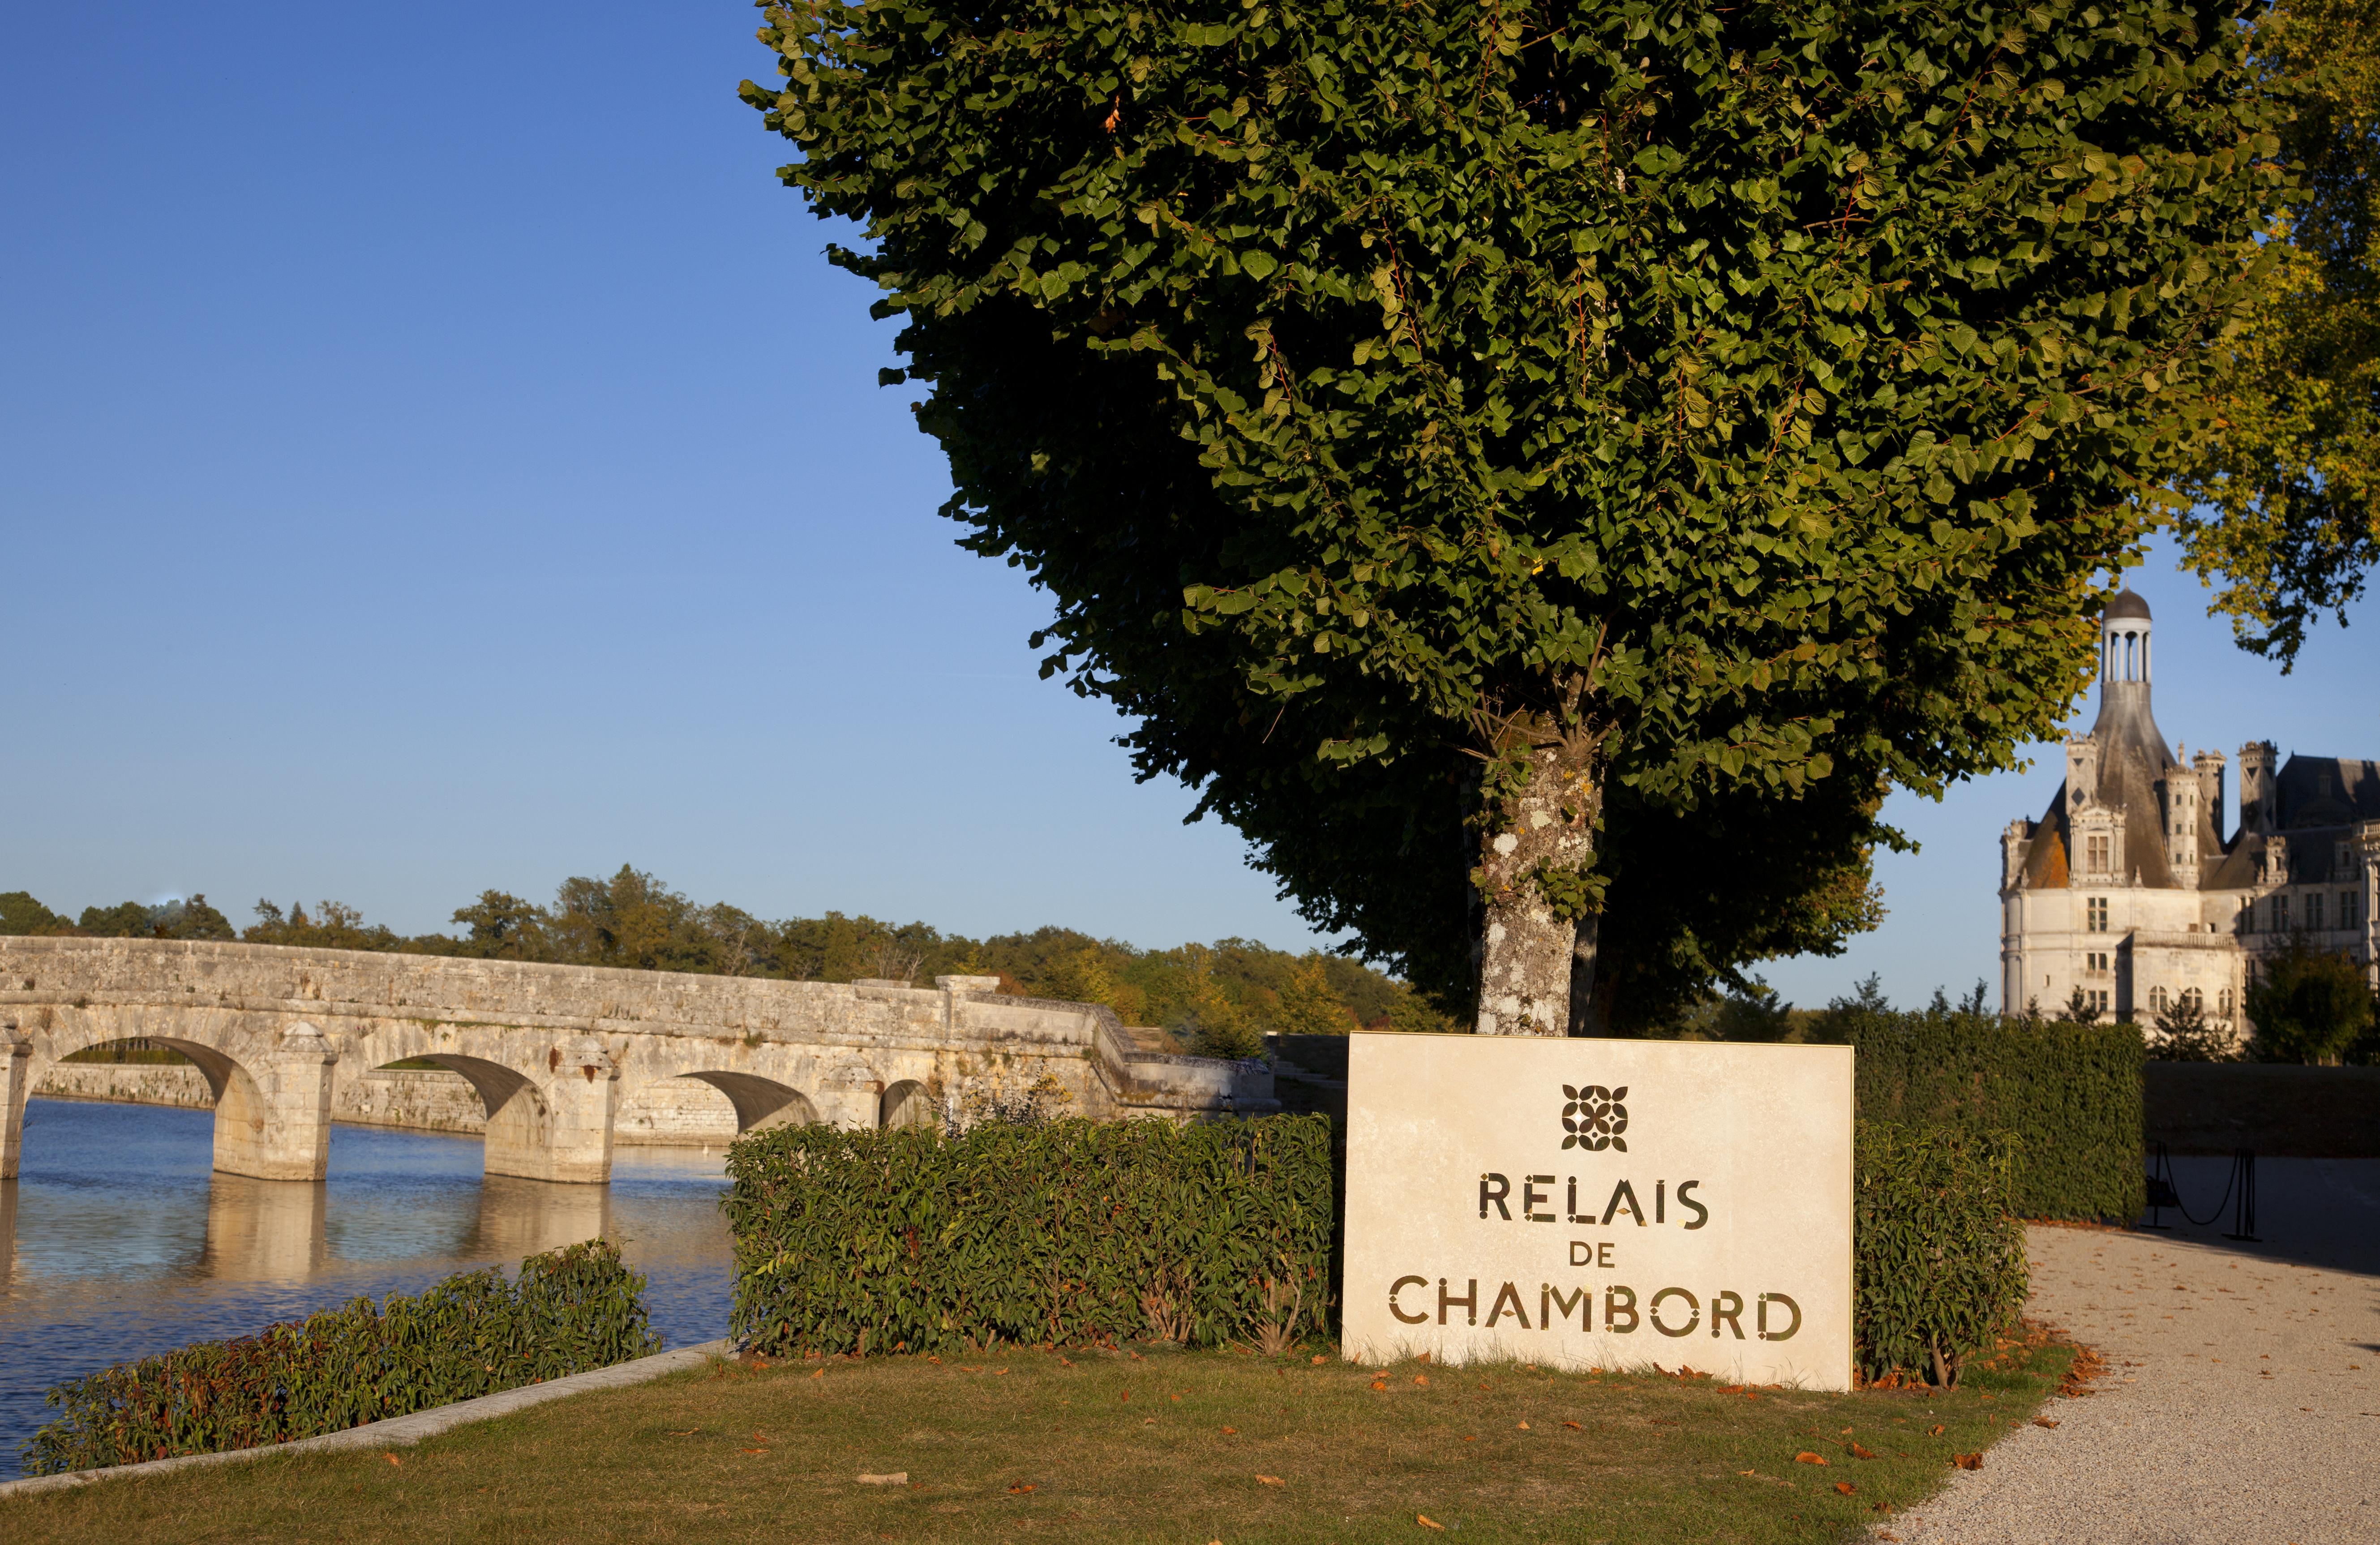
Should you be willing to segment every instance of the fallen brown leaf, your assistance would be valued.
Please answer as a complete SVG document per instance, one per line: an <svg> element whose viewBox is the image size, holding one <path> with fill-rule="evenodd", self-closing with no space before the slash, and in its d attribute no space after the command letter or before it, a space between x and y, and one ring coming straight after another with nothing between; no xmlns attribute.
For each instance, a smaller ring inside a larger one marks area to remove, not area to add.
<svg viewBox="0 0 2380 1545"><path fill-rule="evenodd" d="M1876 1456L1872 1452L1854 1441L1850 1446L1850 1451L1855 1457L1864 1460L1872 1460Z"/></svg>
<svg viewBox="0 0 2380 1545"><path fill-rule="evenodd" d="M1795 1462L1821 1466L1827 1466L1828 1462L1825 1457L1813 1452L1803 1451L1795 1454Z"/></svg>
<svg viewBox="0 0 2380 1545"><path fill-rule="evenodd" d="M1940 1436L1945 1430L1945 1426L1938 1423L1928 1429L1927 1436Z"/></svg>
<svg viewBox="0 0 2380 1545"><path fill-rule="evenodd" d="M394 1466L401 1466L401 1461L397 1455L393 1453L387 1453L385 1456L387 1463Z"/></svg>
<svg viewBox="0 0 2380 1545"><path fill-rule="evenodd" d="M908 1475L906 1471L885 1474L859 1474L856 1478L857 1483L865 1485L901 1485L905 1486L909 1484Z"/></svg>
<svg viewBox="0 0 2380 1545"><path fill-rule="evenodd" d="M1029 1493L1037 1490L1037 1483L1021 1483L1014 1485L1007 1489L1010 1494L1025 1494Z"/></svg>
<svg viewBox="0 0 2380 1545"><path fill-rule="evenodd" d="M1530 1430L1530 1425L1524 1420L1517 1422L1517 1430Z"/></svg>
<svg viewBox="0 0 2380 1545"><path fill-rule="evenodd" d="M1375 1379L1369 1386L1376 1391L1383 1391L1388 1387L1385 1379Z"/></svg>
<svg viewBox="0 0 2380 1545"><path fill-rule="evenodd" d="M808 1377L811 1379L822 1379L825 1371L824 1368L821 1368L813 1371Z"/></svg>
<svg viewBox="0 0 2380 1545"><path fill-rule="evenodd" d="M1583 1430L1582 1423L1572 1420L1565 1420L1562 1425L1569 1429L1576 1430Z"/></svg>
<svg viewBox="0 0 2380 1545"><path fill-rule="evenodd" d="M765 1448L754 1447L752 1448L745 1448L739 1451L747 1454L765 1455L769 1451Z"/></svg>
<svg viewBox="0 0 2380 1545"><path fill-rule="evenodd" d="M1443 1531L1445 1527L1421 1515L1416 1514L1416 1524L1430 1529Z"/></svg>
<svg viewBox="0 0 2380 1545"><path fill-rule="evenodd" d="M1834 1484L1834 1489L1838 1493L1848 1496L1855 1493L1856 1488L1852 1482L1838 1482Z"/></svg>
<svg viewBox="0 0 2380 1545"><path fill-rule="evenodd" d="M1221 1429L1222 1432L1227 1435L1237 1435L1237 1429L1233 1428L1226 1426Z"/></svg>
<svg viewBox="0 0 2380 1545"><path fill-rule="evenodd" d="M1327 1358L1325 1355L1318 1354L1312 1356L1311 1361L1313 1365L1318 1366L1326 1362Z"/></svg>
<svg viewBox="0 0 2380 1545"><path fill-rule="evenodd" d="M1427 1375L1415 1375L1413 1381L1415 1385L1427 1386L1428 1382Z"/></svg>
<svg viewBox="0 0 2380 1545"><path fill-rule="evenodd" d="M1972 1454L1954 1454L1951 1461L1957 1467L1967 1470L1979 1470L1984 1458L1980 1453Z"/></svg>
<svg viewBox="0 0 2380 1545"><path fill-rule="evenodd" d="M1259 1474L1255 1478L1259 1483L1275 1487L1285 1487L1285 1481L1280 1478L1263 1475Z"/></svg>
<svg viewBox="0 0 2380 1545"><path fill-rule="evenodd" d="M2033 1425L2047 1429L2055 1429L2060 1425L2057 1419L2037 1417L2033 1419Z"/></svg>

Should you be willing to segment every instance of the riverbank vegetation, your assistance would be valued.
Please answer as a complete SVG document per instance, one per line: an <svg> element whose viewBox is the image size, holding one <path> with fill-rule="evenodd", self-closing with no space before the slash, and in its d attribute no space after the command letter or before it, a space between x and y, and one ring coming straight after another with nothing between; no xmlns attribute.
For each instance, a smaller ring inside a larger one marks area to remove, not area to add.
<svg viewBox="0 0 2380 1545"><path fill-rule="evenodd" d="M1844 1540L1929 1495L1960 1462L2028 1420L2070 1370L2073 1352L2036 1333L2010 1341L1951 1391L1904 1388L1835 1394L1735 1387L1706 1375L1559 1373L1535 1368L1352 1367L1312 1348L1278 1359L1237 1352L1042 1353L713 1366L642 1386L591 1393L442 1436L415 1448L281 1456L0 1502L0 1531L18 1545L72 1540L336 1539L356 1543L522 1539L899 1540L1305 1541L1451 1537L1486 1541L1625 1538L1641 1545L1719 1539L1759 1545Z"/></svg>
<svg viewBox="0 0 2380 1545"><path fill-rule="evenodd" d="M23 1445L22 1461L29 1474L51 1474L292 1442L619 1363L662 1351L644 1300L646 1278L624 1266L617 1245L599 1238L527 1259L512 1281L496 1266L457 1274L419 1294L355 1298L346 1306L232 1340L203 1342L102 1369L51 1389L48 1403L61 1412Z"/></svg>

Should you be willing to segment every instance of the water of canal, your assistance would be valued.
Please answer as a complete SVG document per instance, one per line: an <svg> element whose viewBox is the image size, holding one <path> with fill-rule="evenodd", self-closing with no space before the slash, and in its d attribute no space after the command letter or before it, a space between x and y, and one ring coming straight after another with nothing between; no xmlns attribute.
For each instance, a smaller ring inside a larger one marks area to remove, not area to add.
<svg viewBox="0 0 2380 1545"><path fill-rule="evenodd" d="M654 1322L674 1347L713 1339L726 1332L730 1246L716 1203L725 1187L722 1152L684 1149L620 1148L609 1186L571 1186L482 1175L479 1138L339 1125L333 1131L328 1180L320 1184L256 1181L211 1172L212 1112L35 1098L28 1106L21 1177L0 1185L0 1478L18 1474L20 1442L45 1419L44 1392L57 1381L191 1342L243 1334L363 1296L415 1291L446 1275L496 1262L516 1270L524 1256L607 1233L648 1280Z"/></svg>

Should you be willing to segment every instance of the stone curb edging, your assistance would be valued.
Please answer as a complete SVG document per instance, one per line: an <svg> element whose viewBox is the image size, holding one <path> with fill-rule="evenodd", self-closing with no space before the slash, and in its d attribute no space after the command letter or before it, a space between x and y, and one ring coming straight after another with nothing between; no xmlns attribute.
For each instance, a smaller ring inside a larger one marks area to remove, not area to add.
<svg viewBox="0 0 2380 1545"><path fill-rule="evenodd" d="M304 1440L31 1478L0 1483L0 1498L74 1488L114 1478L161 1474L183 1468L246 1461L271 1454L325 1452L344 1449L412 1445L457 1427L499 1417L589 1391L637 1384L680 1370L699 1367L712 1357L725 1356L730 1343L720 1339L544 1382L524 1386Z"/></svg>

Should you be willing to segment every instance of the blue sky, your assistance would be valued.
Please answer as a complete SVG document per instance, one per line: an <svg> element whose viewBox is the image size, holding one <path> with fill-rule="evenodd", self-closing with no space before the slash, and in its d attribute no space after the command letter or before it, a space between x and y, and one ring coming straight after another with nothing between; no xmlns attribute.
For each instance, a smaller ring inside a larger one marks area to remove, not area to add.
<svg viewBox="0 0 2380 1545"><path fill-rule="evenodd" d="M824 264L827 233L771 176L787 153L733 91L770 67L745 5L532 6L485 0L345 13L269 3L159 12L18 6L0 55L0 522L8 583L9 668L0 674L0 882L66 909L201 890L243 923L253 897L341 899L408 931L434 927L484 886L543 897L562 877L637 862L690 894L772 916L860 910L977 934L1056 921L1153 945L1238 934L1296 946L1310 937L1225 827L1179 824L1193 799L1175 785L1134 785L1109 711L1038 680L1026 638L1048 608L1013 571L958 552L935 510L947 484L902 395L876 387L893 330L867 317L870 291ZM1891 918L1840 960L1777 963L1768 978L1796 1002L1819 1003L1873 969L1903 999L1994 972L1997 832L2046 802L2058 772L2039 770L1892 807L1924 852L1880 862ZM2307 751L2377 754L2371 628L2323 632L2295 677L2234 651L2191 582L2160 562L2135 581L2159 612L2158 717L2168 736L2230 750L2253 734Z"/></svg>

